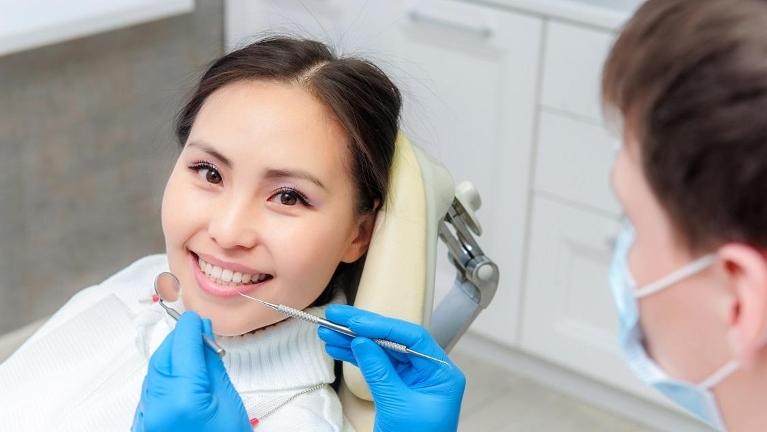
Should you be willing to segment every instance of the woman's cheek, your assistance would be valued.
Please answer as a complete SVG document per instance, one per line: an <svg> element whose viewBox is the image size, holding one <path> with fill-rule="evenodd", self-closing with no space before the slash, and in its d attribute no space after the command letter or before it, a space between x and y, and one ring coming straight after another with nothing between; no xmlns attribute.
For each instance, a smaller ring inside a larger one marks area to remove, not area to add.
<svg viewBox="0 0 767 432"><path fill-rule="evenodd" d="M281 264L277 274L282 280L284 292L278 294L283 298L296 307L304 307L312 303L323 292L338 263L328 260L327 254L319 249L314 250L305 250L300 253L296 250L281 255Z"/></svg>
<svg viewBox="0 0 767 432"><path fill-rule="evenodd" d="M162 203L162 219L164 227L169 227L178 220L180 214L182 214L184 203L182 190L183 186L178 172L174 170L169 179L164 191Z"/></svg>

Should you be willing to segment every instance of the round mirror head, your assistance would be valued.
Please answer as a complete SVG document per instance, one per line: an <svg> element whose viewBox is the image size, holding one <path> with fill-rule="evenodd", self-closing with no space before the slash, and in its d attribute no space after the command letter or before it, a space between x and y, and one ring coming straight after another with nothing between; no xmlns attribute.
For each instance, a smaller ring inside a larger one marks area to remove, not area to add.
<svg viewBox="0 0 767 432"><path fill-rule="evenodd" d="M178 279L170 272L163 272L156 277L154 286L156 294L164 301L170 302L174 302L179 299L180 285Z"/></svg>

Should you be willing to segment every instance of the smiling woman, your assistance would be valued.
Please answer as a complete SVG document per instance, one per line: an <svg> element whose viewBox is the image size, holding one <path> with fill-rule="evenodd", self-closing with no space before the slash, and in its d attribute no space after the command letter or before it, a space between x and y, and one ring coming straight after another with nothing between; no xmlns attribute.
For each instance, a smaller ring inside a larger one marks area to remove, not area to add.
<svg viewBox="0 0 767 432"><path fill-rule="evenodd" d="M310 86L313 78L305 72L301 76L282 81L252 77L218 84L197 111L185 109L179 122L179 138L184 140L187 116L194 115L193 123L166 189L163 204L163 225L170 268L179 278L184 288L184 305L212 319L215 332L225 335L239 335L275 322L284 317L236 295L255 292L262 298L302 309L313 303L327 289L330 293L336 285L328 283L340 263L354 263L364 254L372 231L375 206L383 199L386 183L358 186L358 179L375 179L375 167L386 175L393 146L381 158L357 161L365 152L350 149L374 144L369 141L355 141L332 109L313 94ZM332 65L325 64L310 71L319 74ZM206 84L216 76L203 78L202 89L207 89ZM353 175L355 165L358 171L369 170L358 177Z"/></svg>
<svg viewBox="0 0 767 432"><path fill-rule="evenodd" d="M291 320L238 295L242 293L320 314L325 303L345 301L345 292L354 290L354 279L369 245L377 210L385 202L401 103L399 91L383 72L366 60L336 57L321 42L272 36L226 55L209 66L177 119L176 133L181 150L165 188L161 214L167 254L143 258L100 285L80 292L38 334L0 368L0 388L34 392L45 388L50 398L50 415L18 416L20 410L40 411L29 398L11 396L0 415L0 423L14 430L62 429L60 413L66 412L67 429L104 431L129 428L138 401L147 361L176 324L151 302L152 278L169 269L180 280L181 298L174 308L193 311L210 320L217 339L227 352L223 362L250 418L271 430L341 430L344 422L339 401L329 385L335 380L333 365L312 325ZM62 370L51 376L38 371L31 377L26 365L31 359L57 357ZM47 384L63 374L76 380L52 393ZM65 339L83 346L65 348L71 359L49 350Z"/></svg>

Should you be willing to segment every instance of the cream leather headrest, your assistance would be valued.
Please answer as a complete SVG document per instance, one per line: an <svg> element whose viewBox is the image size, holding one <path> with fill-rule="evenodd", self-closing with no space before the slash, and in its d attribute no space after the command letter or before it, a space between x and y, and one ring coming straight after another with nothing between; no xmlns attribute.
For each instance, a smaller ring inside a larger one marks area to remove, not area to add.
<svg viewBox="0 0 767 432"><path fill-rule="evenodd" d="M454 189L452 178L443 166L431 160L421 151L412 145L404 134L400 132L395 145L395 154L391 170L388 198L383 208L379 211L357 292L354 305L371 311L421 324L428 324L433 304L433 292L438 225L446 213L453 199ZM358 369L352 365L344 363L343 376L347 386L357 397L372 400L367 386Z"/></svg>

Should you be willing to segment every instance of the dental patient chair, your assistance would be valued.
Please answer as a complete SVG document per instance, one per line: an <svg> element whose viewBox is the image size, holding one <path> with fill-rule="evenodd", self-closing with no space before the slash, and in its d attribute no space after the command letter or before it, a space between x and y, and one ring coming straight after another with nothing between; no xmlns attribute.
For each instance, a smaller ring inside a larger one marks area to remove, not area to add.
<svg viewBox="0 0 767 432"><path fill-rule="evenodd" d="M355 306L389 316L424 325L447 352L452 348L483 309L488 306L496 291L498 282L498 268L482 251L474 237L481 234L481 227L474 213L481 205L479 194L470 183L462 183L456 189L450 175L444 167L430 158L400 133L397 140L391 175L388 201L379 213L354 301ZM371 396L363 377L355 366L344 363L342 381L338 392L344 409L344 414L357 431L372 431L375 413ZM435 309L433 308L437 242L438 237L448 248L448 258L456 269L456 278L452 288Z"/></svg>

